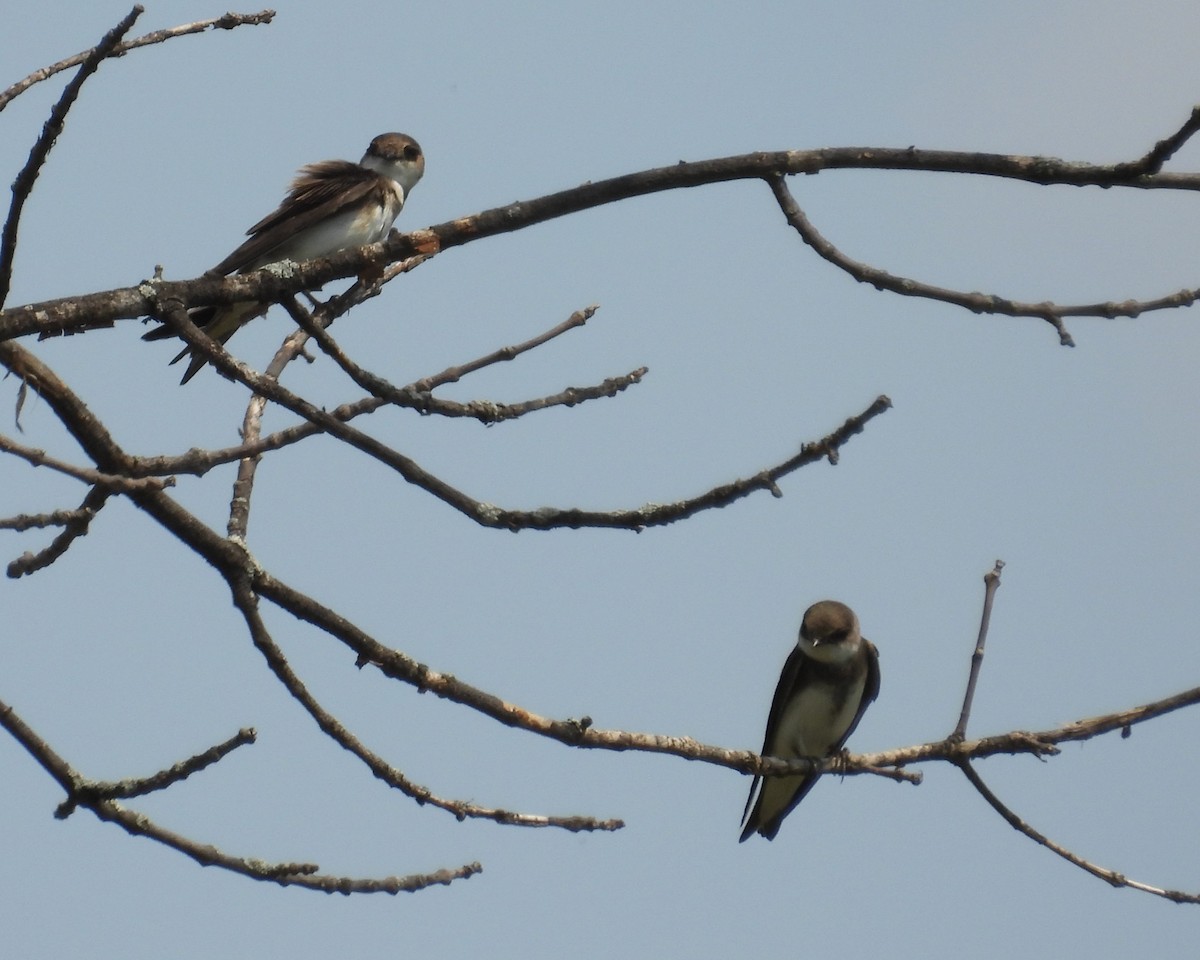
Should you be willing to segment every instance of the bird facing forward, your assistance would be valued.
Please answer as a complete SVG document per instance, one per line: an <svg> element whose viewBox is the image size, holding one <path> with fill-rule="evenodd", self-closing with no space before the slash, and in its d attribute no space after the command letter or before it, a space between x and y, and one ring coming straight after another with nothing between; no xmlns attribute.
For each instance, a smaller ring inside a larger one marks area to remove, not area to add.
<svg viewBox="0 0 1200 960"><path fill-rule="evenodd" d="M797 644L784 665L770 708L762 755L787 760L802 758L822 759L838 753L857 726L869 703L877 697L880 681L877 649L861 635L858 618L846 604L826 599L812 605L804 614ZM756 832L771 841L776 835L783 820L817 782L819 772L779 777L754 777L743 816L742 842Z"/></svg>
<svg viewBox="0 0 1200 960"><path fill-rule="evenodd" d="M425 159L416 140L402 133L387 133L374 137L359 164L334 159L301 167L280 207L246 231L250 238L207 273L213 276L250 272L284 260L300 261L330 256L340 251L380 241L387 235L413 187L423 176ZM223 344L243 325L266 312L270 303L251 301L189 309L189 317L213 339ZM181 383L187 383L207 361L205 357L187 346L171 363L192 354ZM162 340L176 335L167 324L144 334L143 340Z"/></svg>

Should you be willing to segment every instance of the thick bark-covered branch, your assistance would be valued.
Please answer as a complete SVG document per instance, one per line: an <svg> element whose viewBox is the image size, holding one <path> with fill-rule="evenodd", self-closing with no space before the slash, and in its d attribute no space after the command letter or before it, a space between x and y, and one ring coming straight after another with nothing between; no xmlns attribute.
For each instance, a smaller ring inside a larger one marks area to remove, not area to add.
<svg viewBox="0 0 1200 960"><path fill-rule="evenodd" d="M204 277L186 281L145 281L135 286L13 308L0 314L0 340L31 334L54 335L154 314L162 301L174 300L188 304L224 304L247 300L276 300L415 256L432 256L443 250L614 202L664 191L746 179L765 180L778 175L813 174L829 170L899 170L956 173L1021 180L1036 185L1121 186L1145 189L1200 190L1200 174L1131 174L1129 166L1066 162L1055 158L947 151L852 147L754 153L653 169L605 180L493 209L406 234L395 234L385 242L300 264L285 262L252 274L223 278Z"/></svg>

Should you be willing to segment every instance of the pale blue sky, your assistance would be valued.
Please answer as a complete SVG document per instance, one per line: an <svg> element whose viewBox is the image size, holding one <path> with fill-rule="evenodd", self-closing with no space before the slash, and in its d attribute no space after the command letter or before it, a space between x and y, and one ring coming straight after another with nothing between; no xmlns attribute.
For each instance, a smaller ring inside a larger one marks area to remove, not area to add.
<svg viewBox="0 0 1200 960"><path fill-rule="evenodd" d="M840 466L812 466L783 480L780 501L762 494L667 529L506 534L482 529L360 456L323 439L268 458L259 473L249 539L263 565L408 654L543 714L754 749L803 608L826 595L851 603L882 656L883 690L850 745L865 752L943 737L957 719L987 569L1006 561L971 731L1035 729L1135 705L1197 684L1197 425L1200 340L1193 311L1071 323L1073 351L1040 321L983 317L862 287L815 258L784 223L765 185L747 182L641 198L445 253L333 328L343 347L401 383L534 335L593 301L603 307L583 331L444 391L457 399L521 400L649 366L646 381L617 398L493 427L385 412L363 426L476 498L509 506L625 507L680 498L780 461L887 392L896 406L845 447ZM103 779L147 774L253 724L260 742L163 795L132 803L169 827L238 855L319 862L325 872L360 876L414 873L481 860L483 875L411 896L336 898L273 888L207 869L80 813L62 824L50 816L62 793L12 740L0 741L0 928L12 957L208 958L421 955L553 958L776 955L1012 958L1184 956L1194 951L1199 909L1109 888L1015 834L949 768L927 766L921 788L866 778L822 781L772 842L736 843L747 778L671 758L572 751L358 670L346 650L267 608L277 639L321 701L407 774L443 795L535 812L625 818L625 831L593 837L465 822L394 795L321 735L266 671L216 575L127 503L116 501L50 570L1 585L0 695L83 772ZM755 150L877 144L1045 154L1098 162L1133 158L1176 128L1200 98L1194 3L503 4L282 1L274 25L173 41L106 64L87 86L26 210L10 304L133 284L163 264L168 277L193 277L232 249L305 161L358 156L375 133L402 129L422 142L429 165L399 224L414 228L622 172ZM1151 297L1198 284L1196 197L1036 186L934 175L836 172L792 182L812 221L850 255L935 284L1061 302ZM1148 883L1200 891L1195 710L1067 750L1051 763L1005 758L980 765L993 788L1038 828L1093 860ZM150 454L235 443L245 393L207 370L182 389L167 349L127 321L112 331L30 345L83 395L130 451ZM42 0L9 4L0 36L0 87L95 42L127 7ZM74 506L78 484L1 459L2 515ZM0 115L0 169L12 180L63 80L26 93ZM326 358L288 370L288 384L327 406L359 395ZM222 530L233 469L178 485L179 501ZM236 355L262 367L291 324L279 310L230 341ZM29 399L23 442L74 457L49 408ZM193 0L150 4L134 34L224 12ZM2 534L3 561L45 545L44 534ZM1200 147L1190 146L1170 169L1196 170ZM0 409L12 409L18 385L0 382Z"/></svg>

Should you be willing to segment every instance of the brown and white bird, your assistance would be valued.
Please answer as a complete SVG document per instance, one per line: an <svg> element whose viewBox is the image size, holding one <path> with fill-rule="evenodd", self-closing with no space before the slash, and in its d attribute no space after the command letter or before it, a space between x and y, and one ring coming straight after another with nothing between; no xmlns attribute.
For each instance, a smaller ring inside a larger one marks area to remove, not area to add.
<svg viewBox="0 0 1200 960"><path fill-rule="evenodd" d="M340 251L382 240L388 233L412 189L423 175L425 162L419 143L402 133L387 133L374 137L359 164L335 159L301 167L280 207L246 231L250 238L208 272L209 276L250 272L284 260L300 261L329 256ZM189 310L190 319L223 345L241 326L266 312L270 304L250 300L219 307L200 307ZM193 354L181 382L186 384L207 361L188 346L171 363ZM163 325L142 336L144 340L159 340L175 336L169 326Z"/></svg>
<svg viewBox="0 0 1200 960"><path fill-rule="evenodd" d="M768 719L762 755L787 760L802 758L821 759L835 755L854 731L866 709L879 693L880 677L877 648L861 635L858 618L848 605L826 599L812 605L804 614L796 646L786 661L775 692ZM792 776L754 778L743 816L742 843L756 832L771 841L776 835L783 820L817 783L819 772Z"/></svg>

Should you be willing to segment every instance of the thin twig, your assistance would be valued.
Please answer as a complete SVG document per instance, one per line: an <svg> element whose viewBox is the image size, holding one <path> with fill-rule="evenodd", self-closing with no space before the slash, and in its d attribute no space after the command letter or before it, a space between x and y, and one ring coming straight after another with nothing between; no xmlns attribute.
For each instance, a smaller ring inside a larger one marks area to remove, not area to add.
<svg viewBox="0 0 1200 960"><path fill-rule="evenodd" d="M358 279L342 293L331 297L323 303L319 303L311 315L312 321L324 329L355 307L379 295L386 284L401 275L411 271L425 261L427 257L419 255L407 258L384 268L382 279L373 280ZM287 365L301 355L312 362L305 350L309 337L308 331L301 327L286 338L263 373L278 379ZM278 299L286 308L290 300L297 309L301 309L293 296L289 295ZM308 290L301 291L308 296Z"/></svg>
<svg viewBox="0 0 1200 960"><path fill-rule="evenodd" d="M950 738L959 741L964 740L978 677L982 663L994 597L1000 583L1000 575L1004 565L1003 561L997 560L992 570L984 576L985 595L980 627L974 651L972 656L968 682L958 722Z"/></svg>
<svg viewBox="0 0 1200 960"><path fill-rule="evenodd" d="M104 487L94 486L89 489L75 514L75 518L63 525L63 529L46 548L36 553L27 552L9 564L5 572L9 578L15 579L48 567L66 552L75 540L87 534L90 523L106 503L110 495L110 491Z"/></svg>
<svg viewBox="0 0 1200 960"><path fill-rule="evenodd" d="M229 537L245 539L247 535L252 495L261 457L261 452L247 454L239 459L237 475L233 487L227 529ZM333 323L335 319L378 292L379 284L369 284L359 279L341 295L332 299L321 308L319 322L323 327ZM290 362L300 356L308 356L303 352L309 335L302 326L287 336L263 373L266 378L276 382ZM261 436L261 422L268 398L257 391L250 397L243 418L241 437L244 445L257 443ZM290 313L310 316L291 295L280 300ZM415 267L418 263L410 260L389 269L392 277ZM335 419L349 420L338 416L335 411Z"/></svg>
<svg viewBox="0 0 1200 960"><path fill-rule="evenodd" d="M239 747L256 742L256 731L251 728L243 728L231 738L170 767L144 778L130 778L118 781L103 781L87 782L55 810L55 818L64 819L72 814L85 797L90 801L126 799L163 790L214 764Z"/></svg>
<svg viewBox="0 0 1200 960"><path fill-rule="evenodd" d="M249 457L256 457L324 432L319 425L305 421L256 440L246 439L254 432L248 420L243 422L243 442L234 447L212 450L190 450L180 455L138 458L131 468L133 475L193 474L203 475L216 466ZM470 362L449 368L436 375L409 384L401 390L424 395L444 384L455 382L468 374L493 364L511 359L582 325L574 320L582 312L577 312L568 320L533 338L518 344L502 348ZM378 409L386 403L375 397L367 397L329 410L330 417L346 422ZM632 378L637 371L626 376Z"/></svg>
<svg viewBox="0 0 1200 960"><path fill-rule="evenodd" d="M88 807L99 819L119 824L127 832L154 840L183 854L203 866L213 866L254 879L326 893L389 893L413 892L435 885L446 885L454 880L467 878L481 872L481 866L476 862L432 873L378 878L360 878L318 874L319 865L304 863L274 863L226 854L213 845L200 843L156 824L144 815L126 809L115 801L101 801Z"/></svg>
<svg viewBox="0 0 1200 960"><path fill-rule="evenodd" d="M227 534L231 539L243 541L247 540L251 502L258 465L261 459L261 452L247 452L238 459L238 468L232 489L227 526ZM261 420L268 402L261 393L254 393L248 401L240 432L244 446L253 447L261 433Z"/></svg>
<svg viewBox="0 0 1200 960"><path fill-rule="evenodd" d="M505 346L466 363L450 367L437 374L414 382L408 386L417 393L429 393L441 386L459 381L468 375L491 365L509 361L573 330L583 327L599 310L599 304L593 304L574 312L565 320L532 338L514 345Z"/></svg>
<svg viewBox="0 0 1200 960"><path fill-rule="evenodd" d="M1176 903L1200 904L1200 895L1161 888L1130 879L1112 870L1096 865L1072 852L1034 829L1005 805L991 790L968 762L964 761L957 765L980 794L1012 827L1076 866L1116 887L1127 887L1167 899Z"/></svg>
<svg viewBox="0 0 1200 960"><path fill-rule="evenodd" d="M162 489L175 484L174 478L144 477L138 478L112 474L68 463L51 456L43 450L23 445L0 433L0 453L8 453L35 466L43 466L91 485L105 487L118 494L149 489Z"/></svg>
<svg viewBox="0 0 1200 960"><path fill-rule="evenodd" d="M1200 686L1167 697L1131 708L1069 722L1052 729L1037 731L1015 731L960 742L950 738L861 756L862 762L876 765L909 764L942 760L957 761L964 758L976 760L995 755L1033 755L1039 757L1053 756L1059 753L1059 744L1086 741L1109 733L1120 732L1124 735L1131 727L1192 706L1200 705Z"/></svg>
<svg viewBox="0 0 1200 960"><path fill-rule="evenodd" d="M75 76L67 85L54 107L30 153L29 158L12 185L13 198L0 237L0 309L4 304L9 293L20 218L24 205L36 182L39 172L56 140L63 130L66 116L79 94L83 84L98 68L102 61L113 54L121 39L145 9L136 4L129 13L88 52Z"/></svg>
<svg viewBox="0 0 1200 960"><path fill-rule="evenodd" d="M1200 106L1196 106L1187 120L1176 132L1160 141L1143 157L1128 163L1116 165L1117 169L1132 177L1158 173L1164 164L1188 142L1200 129Z"/></svg>
<svg viewBox="0 0 1200 960"><path fill-rule="evenodd" d="M8 518L0 518L0 529L4 529L22 532L32 529L51 527L63 527L73 523L80 523L89 521L94 515L91 510L83 509L53 511L49 513L31 515L27 514L21 514Z"/></svg>
<svg viewBox="0 0 1200 960"><path fill-rule="evenodd" d="M1039 317L1054 326L1062 345L1075 346L1074 342L1062 321L1063 310L1049 303L1020 303L988 294L970 293L939 287L908 278L897 276L849 257L830 242L814 227L796 201L782 175L774 174L765 178L786 218L807 245L823 259L852 276L857 281L870 284L878 290L954 304L977 313L993 313L1011 316Z"/></svg>
<svg viewBox="0 0 1200 960"><path fill-rule="evenodd" d="M643 367L619 377L607 378L601 384L581 387L569 387L556 394L510 404L491 401L472 401L461 403L433 397L430 393L408 386L399 388L353 361L321 324L292 298L283 302L292 318L355 383L376 397L396 406L418 409L424 414L456 418L472 418L489 425L516 419L527 414L560 406L573 406L590 400L613 397L630 386L641 382L649 368ZM594 306L573 315L566 323L568 328L581 325L596 311ZM496 361L512 359L516 355L510 347L495 354ZM460 369L454 375L455 380L471 371Z"/></svg>
<svg viewBox="0 0 1200 960"><path fill-rule="evenodd" d="M211 29L231 30L239 26L270 23L276 11L264 10L254 14L227 13L217 18L185 24L171 28L155 31L137 38L119 43L112 53L111 57L119 57L134 49L190 34L198 33ZM37 83L68 69L82 64L90 54L91 50L82 52L51 65L37 70L0 93L0 112L4 109L10 101Z"/></svg>

